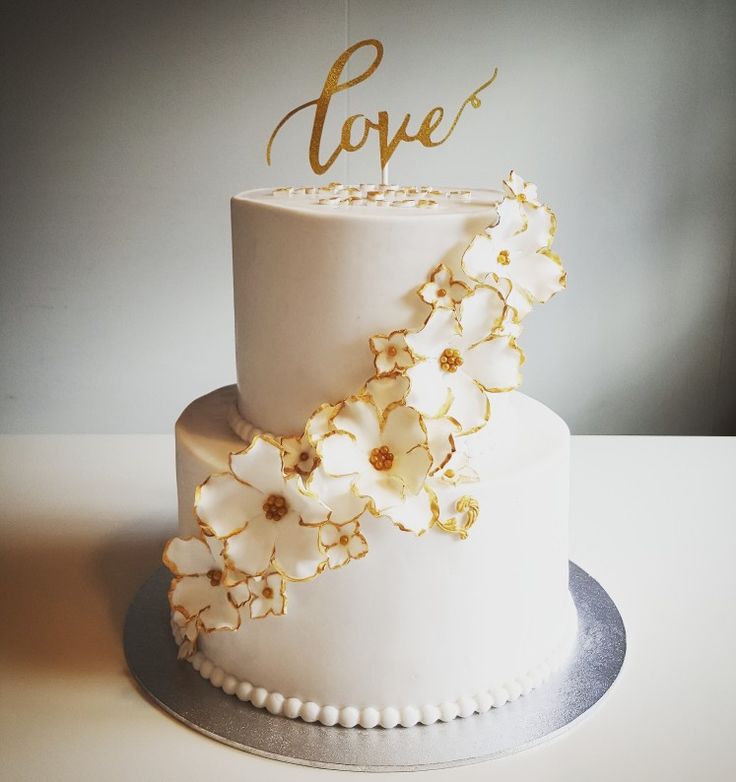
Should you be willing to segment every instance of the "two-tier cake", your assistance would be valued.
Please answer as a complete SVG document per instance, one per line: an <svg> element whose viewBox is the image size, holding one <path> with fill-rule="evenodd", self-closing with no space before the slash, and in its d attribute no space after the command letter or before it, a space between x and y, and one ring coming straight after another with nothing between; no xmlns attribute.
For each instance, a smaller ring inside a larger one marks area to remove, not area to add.
<svg viewBox="0 0 736 782"><path fill-rule="evenodd" d="M567 527L569 430L561 419L541 404L517 392L524 355L517 343L526 314L565 286L565 273L551 246L556 225L553 213L537 199L536 189L512 172L502 192L363 185L249 191L232 199L234 290L238 383L194 401L176 424L180 537L168 542L163 559L174 575L169 595L178 653L223 691L283 716L347 727L409 726L466 716L502 705L541 684L566 657L576 633L576 614L568 589Z"/></svg>

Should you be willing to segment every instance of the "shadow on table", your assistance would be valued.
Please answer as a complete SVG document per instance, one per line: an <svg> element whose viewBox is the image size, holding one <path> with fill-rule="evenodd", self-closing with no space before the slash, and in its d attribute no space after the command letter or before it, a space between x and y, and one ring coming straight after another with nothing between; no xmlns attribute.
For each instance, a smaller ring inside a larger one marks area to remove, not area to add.
<svg viewBox="0 0 736 782"><path fill-rule="evenodd" d="M88 539L75 536L5 542L0 561L4 611L3 642L0 646L0 658L8 671L75 675L127 671L122 649L122 629L127 608L137 589L159 564L164 541L161 521L149 525L141 521L113 532L105 538Z"/></svg>

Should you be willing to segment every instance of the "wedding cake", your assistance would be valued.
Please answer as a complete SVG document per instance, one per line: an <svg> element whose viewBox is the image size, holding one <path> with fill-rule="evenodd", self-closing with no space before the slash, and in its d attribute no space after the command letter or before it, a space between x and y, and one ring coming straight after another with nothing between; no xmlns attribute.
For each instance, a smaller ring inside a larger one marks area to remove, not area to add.
<svg viewBox="0 0 736 782"><path fill-rule="evenodd" d="M555 214L538 200L536 188L512 172L500 191L361 185L248 191L231 199L237 383L195 400L175 426L180 535L167 543L163 558L173 575L169 593L173 631L180 657L226 693L282 716L330 725L392 728L464 717L505 704L541 685L564 661L576 635L577 618L569 592L567 543L569 431L557 414L517 391L524 356L517 342L529 311L565 287L565 272L551 246L556 227Z"/></svg>

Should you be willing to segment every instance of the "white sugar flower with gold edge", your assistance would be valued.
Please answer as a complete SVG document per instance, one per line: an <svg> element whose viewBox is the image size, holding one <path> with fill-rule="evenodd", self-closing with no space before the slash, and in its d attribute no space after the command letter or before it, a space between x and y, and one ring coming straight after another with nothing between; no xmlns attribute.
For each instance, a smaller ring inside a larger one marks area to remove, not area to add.
<svg viewBox="0 0 736 782"><path fill-rule="evenodd" d="M303 437L292 436L279 438L279 442L282 450L282 459L283 469L285 473L297 473L303 477L309 475L315 466L317 458L316 452L307 439Z"/></svg>
<svg viewBox="0 0 736 782"><path fill-rule="evenodd" d="M448 267L444 264L439 264L432 272L428 281L418 291L419 297L429 305L453 310L469 292L469 288L463 281L456 281Z"/></svg>
<svg viewBox="0 0 736 782"><path fill-rule="evenodd" d="M462 301L457 319L451 311L438 308L434 309L421 329L407 334L407 343L415 356L417 363L406 371L411 383L407 403L417 408L423 416L434 417L450 414L459 424L463 435L475 431L486 424L490 415L490 402L486 392L506 391L517 387L521 379L519 370L524 356L512 337L498 336L494 333L502 326L505 303L498 290L485 286L479 286Z"/></svg>
<svg viewBox="0 0 736 782"><path fill-rule="evenodd" d="M461 264L464 272L473 279L482 282L507 278L533 302L544 303L554 294L565 287L565 273L559 258L550 248L556 227L555 215L545 206L536 207L529 204L521 204L514 198L505 198L497 207L499 219L495 225L486 229L485 233L476 236L463 254Z"/></svg>
<svg viewBox="0 0 736 782"><path fill-rule="evenodd" d="M320 542L327 552L329 568L333 569L340 568L347 564L353 559L360 559L368 553L368 544L360 529L359 522L356 520L340 525L329 523L320 526Z"/></svg>
<svg viewBox="0 0 736 782"><path fill-rule="evenodd" d="M296 473L306 479L319 464L315 443L330 429L331 418L336 410L336 406L325 403L310 417L301 436L281 437L279 441L282 451L282 465L285 474Z"/></svg>
<svg viewBox="0 0 736 782"><path fill-rule="evenodd" d="M426 528L429 519L402 518L401 506L408 497L419 494L432 465L424 423L417 410L402 404L390 405L382 414L371 398L351 397L340 405L340 409L333 419L334 431L326 435L317 447L326 472L335 477L350 477L352 489L357 495L368 500L369 510L376 515L387 515L398 525L414 531Z"/></svg>
<svg viewBox="0 0 736 782"><path fill-rule="evenodd" d="M374 355L374 364L378 374L386 374L398 370L403 370L412 365L413 361L411 354L407 347L405 339L405 330L396 330L386 336L377 334L369 339L370 348Z"/></svg>
<svg viewBox="0 0 736 782"><path fill-rule="evenodd" d="M512 170L503 182L504 192L507 197L513 198L522 203L528 203L535 206L540 206L538 199L538 193L536 185L525 181L519 174Z"/></svg>
<svg viewBox="0 0 736 782"><path fill-rule="evenodd" d="M318 575L326 565L326 557L319 547L317 526L328 519L329 509L306 489L299 475L285 476L282 472L281 449L277 442L263 435L254 437L250 447L230 456L230 473L212 475L198 489L195 500L195 512L200 523L205 529L225 541L224 558L230 570L250 576L262 575L269 570L275 570L290 580L304 580Z"/></svg>
<svg viewBox="0 0 736 782"><path fill-rule="evenodd" d="M175 538L168 541L163 552L163 562L174 576L169 591L169 600L174 618L179 617L178 624L184 628L184 637L190 642L189 653L193 652L196 644L196 637L199 631L210 632L217 630L236 630L240 625L240 607L249 601L250 595L247 585L242 579L238 580L228 572L223 557L223 544L210 536L203 537Z"/></svg>
<svg viewBox="0 0 736 782"><path fill-rule="evenodd" d="M262 576L249 578L247 582L252 598L249 606L251 618L256 619L271 615L278 616L286 614L286 582L279 573L273 573Z"/></svg>
<svg viewBox="0 0 736 782"><path fill-rule="evenodd" d="M454 436L458 434L461 430L460 424L449 416L435 418L424 417L424 422L427 433L428 446L432 460L431 476L438 471L447 463L455 449ZM405 402L410 388L409 378L405 375L397 373L393 373L389 375L374 377L368 380L358 396L371 398L381 414L390 406Z"/></svg>

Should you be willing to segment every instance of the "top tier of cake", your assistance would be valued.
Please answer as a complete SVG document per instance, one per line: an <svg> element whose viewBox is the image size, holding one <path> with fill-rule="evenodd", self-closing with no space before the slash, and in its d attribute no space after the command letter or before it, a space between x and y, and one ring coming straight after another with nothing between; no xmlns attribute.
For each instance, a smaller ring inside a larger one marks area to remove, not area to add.
<svg viewBox="0 0 736 782"><path fill-rule="evenodd" d="M503 195L494 191L440 191L395 195L389 192L383 201L368 200L366 190L300 193L259 189L245 192L232 199L232 213L238 407L245 421L274 434L300 434L308 417L321 403L338 401L358 391L374 370L368 340L371 336L420 325L429 310L415 293L432 268L443 262L455 267L472 237L497 220L496 205ZM361 199L348 205L347 198Z"/></svg>

